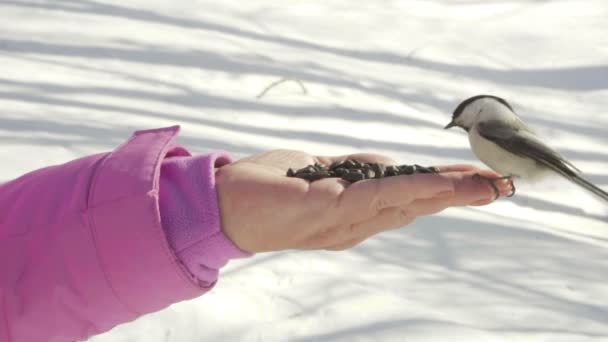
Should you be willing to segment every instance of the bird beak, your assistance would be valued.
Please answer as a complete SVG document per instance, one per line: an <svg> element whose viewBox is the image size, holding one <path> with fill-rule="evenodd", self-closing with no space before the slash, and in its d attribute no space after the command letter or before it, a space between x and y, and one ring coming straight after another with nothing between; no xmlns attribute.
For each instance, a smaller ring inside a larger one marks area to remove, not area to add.
<svg viewBox="0 0 608 342"><path fill-rule="evenodd" d="M457 125L456 124L454 121L452 121L444 127L444 129L448 129L453 127Z"/></svg>

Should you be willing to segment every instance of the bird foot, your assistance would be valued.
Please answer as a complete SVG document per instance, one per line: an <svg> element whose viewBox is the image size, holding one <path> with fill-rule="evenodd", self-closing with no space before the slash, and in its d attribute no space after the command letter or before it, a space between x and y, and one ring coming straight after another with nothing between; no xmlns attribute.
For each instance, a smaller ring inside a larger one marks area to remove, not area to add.
<svg viewBox="0 0 608 342"><path fill-rule="evenodd" d="M516 189L512 176L494 177L489 177L483 176L477 173L473 175L473 179L486 181L491 186L494 191L496 196L495 200L499 198L500 196L500 192L496 184L496 182L507 179L508 181L509 179L509 183L511 190L511 192L505 197L511 197L515 195L516 191Z"/></svg>

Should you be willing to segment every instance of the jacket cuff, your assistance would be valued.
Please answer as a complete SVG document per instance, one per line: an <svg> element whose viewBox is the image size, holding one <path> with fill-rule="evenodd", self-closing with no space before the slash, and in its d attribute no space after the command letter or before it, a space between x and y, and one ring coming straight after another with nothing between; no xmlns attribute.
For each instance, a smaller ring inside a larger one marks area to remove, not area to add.
<svg viewBox="0 0 608 342"><path fill-rule="evenodd" d="M227 263L230 259L246 257L252 255L239 249L224 233L221 228L221 221L215 182L215 169L232 162L231 157L225 152L220 151L212 153L193 157L180 155L176 156L170 156L163 161L161 165L159 202L162 225L170 245L175 253L191 274L193 278L201 287L210 288L216 283L219 269Z"/></svg>
<svg viewBox="0 0 608 342"><path fill-rule="evenodd" d="M184 149L175 147L173 141L178 133L179 126L154 130L138 131L125 143L106 156L100 162L92 179L87 202L87 208L83 218L87 221L93 235L100 265L114 295L129 311L138 315L159 310L176 302L197 297L206 292L210 288L194 280L190 272L180 261L169 244L161 223L159 204L159 194L160 172L163 160L167 157L184 157L190 154ZM211 246L206 251L210 267L220 265L222 260L215 260L210 255L227 244L213 243L217 239L211 234L204 241ZM222 258L232 254L226 253Z"/></svg>

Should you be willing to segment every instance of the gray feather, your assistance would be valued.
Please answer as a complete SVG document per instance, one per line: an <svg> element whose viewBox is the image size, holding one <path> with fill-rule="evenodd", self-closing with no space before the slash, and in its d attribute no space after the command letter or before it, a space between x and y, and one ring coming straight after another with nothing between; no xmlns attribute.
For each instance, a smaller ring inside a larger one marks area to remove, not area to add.
<svg viewBox="0 0 608 342"><path fill-rule="evenodd" d="M477 125L478 132L482 137L495 143L510 152L518 156L529 158L565 176L573 176L580 172L577 168L558 153L546 145L533 133L522 124L518 125L510 125L502 121L493 120L480 122Z"/></svg>
<svg viewBox="0 0 608 342"><path fill-rule="evenodd" d="M478 132L482 137L495 143L511 153L523 157L529 158L542 165L551 169L566 178L600 197L608 202L608 193L581 177L577 168L558 153L546 145L520 121L511 126L504 122L495 120L491 121L478 122L477 126Z"/></svg>
<svg viewBox="0 0 608 342"><path fill-rule="evenodd" d="M568 179L577 184L588 190L607 201L608 201L608 193L578 175L574 175L573 177L568 178Z"/></svg>

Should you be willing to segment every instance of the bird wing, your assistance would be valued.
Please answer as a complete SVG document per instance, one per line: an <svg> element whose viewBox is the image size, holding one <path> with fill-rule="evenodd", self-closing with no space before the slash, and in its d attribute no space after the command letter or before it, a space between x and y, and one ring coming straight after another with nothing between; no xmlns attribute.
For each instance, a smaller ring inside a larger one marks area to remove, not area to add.
<svg viewBox="0 0 608 342"><path fill-rule="evenodd" d="M482 137L491 141L502 147L506 150L516 155L533 159L538 163L542 164L561 174L569 176L576 175L579 170L562 156L558 153L543 143L540 139L524 126L517 125L513 126L505 122L497 120L490 120L477 123L477 130Z"/></svg>

